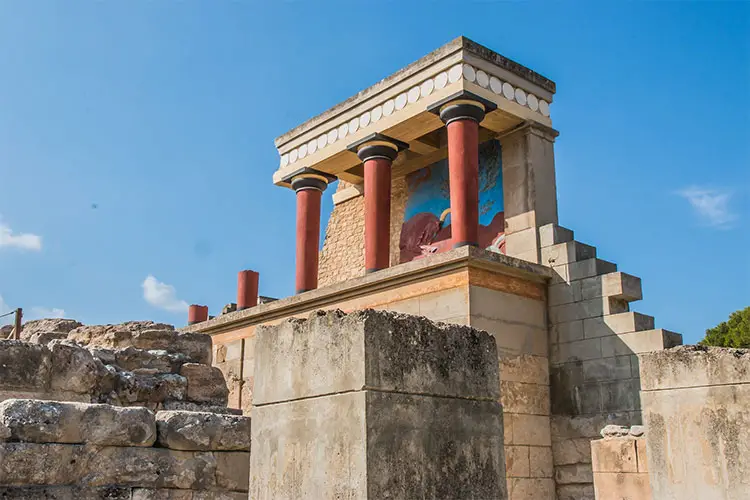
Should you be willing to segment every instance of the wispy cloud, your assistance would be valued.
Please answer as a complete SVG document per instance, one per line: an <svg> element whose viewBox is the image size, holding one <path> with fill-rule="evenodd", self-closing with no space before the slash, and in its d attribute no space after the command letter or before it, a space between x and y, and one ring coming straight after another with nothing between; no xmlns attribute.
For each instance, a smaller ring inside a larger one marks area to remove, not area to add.
<svg viewBox="0 0 750 500"><path fill-rule="evenodd" d="M65 310L58 308L51 308L36 306L32 307L28 319L56 318L65 318Z"/></svg>
<svg viewBox="0 0 750 500"><path fill-rule="evenodd" d="M29 233L14 233L8 224L0 220L0 247L13 247L21 249L37 251L41 250L42 244L41 237L37 235Z"/></svg>
<svg viewBox="0 0 750 500"><path fill-rule="evenodd" d="M155 307L174 313L183 313L187 312L189 306L185 301L177 298L176 289L171 285L162 282L152 275L148 275L142 283L143 293L143 297L147 302Z"/></svg>
<svg viewBox="0 0 750 500"><path fill-rule="evenodd" d="M678 194L688 201L700 219L706 224L719 229L726 229L730 228L737 217L731 210L729 205L732 195L731 191L725 190L693 186L678 191Z"/></svg>

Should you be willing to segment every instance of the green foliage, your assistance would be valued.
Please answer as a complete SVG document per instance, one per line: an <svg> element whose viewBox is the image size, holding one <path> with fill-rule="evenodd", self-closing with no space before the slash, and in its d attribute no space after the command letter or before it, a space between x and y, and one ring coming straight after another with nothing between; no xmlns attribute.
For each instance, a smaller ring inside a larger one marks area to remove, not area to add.
<svg viewBox="0 0 750 500"><path fill-rule="evenodd" d="M739 348L750 348L750 306L732 313L727 321L721 323L713 328L706 330L706 336L699 344L704 345Z"/></svg>

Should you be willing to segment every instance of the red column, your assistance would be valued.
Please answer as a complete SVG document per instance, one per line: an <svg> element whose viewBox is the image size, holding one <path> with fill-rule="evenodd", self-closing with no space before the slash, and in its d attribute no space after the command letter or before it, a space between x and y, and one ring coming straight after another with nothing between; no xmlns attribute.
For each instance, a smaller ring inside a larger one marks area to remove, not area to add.
<svg viewBox="0 0 750 500"><path fill-rule="evenodd" d="M322 190L314 188L303 188L297 190L296 235L296 293L300 293L317 288L318 276L318 260L321 204Z"/></svg>
<svg viewBox="0 0 750 500"><path fill-rule="evenodd" d="M259 275L257 272L250 270L245 270L238 273L237 302L237 310L241 310L253 307L257 305L258 295L258 289Z"/></svg>
<svg viewBox="0 0 750 500"><path fill-rule="evenodd" d="M194 304L189 306L188 317L188 324L191 325L198 323L203 322L208 320L208 306L196 305Z"/></svg>
<svg viewBox="0 0 750 500"><path fill-rule="evenodd" d="M377 157L364 161L365 227L365 267L367 273L390 267L390 219L391 197L391 172L392 160L382 157Z"/></svg>
<svg viewBox="0 0 750 500"><path fill-rule="evenodd" d="M451 217L451 233L453 248L466 245L478 246L479 219L478 214L479 189L478 180L478 136L479 124L475 119L466 118L453 120L447 123L449 173Z"/></svg>

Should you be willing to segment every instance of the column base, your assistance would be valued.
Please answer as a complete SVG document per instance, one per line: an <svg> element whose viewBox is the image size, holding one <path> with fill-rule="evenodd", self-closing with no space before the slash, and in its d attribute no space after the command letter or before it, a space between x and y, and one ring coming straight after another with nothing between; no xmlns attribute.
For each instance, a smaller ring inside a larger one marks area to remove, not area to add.
<svg viewBox="0 0 750 500"><path fill-rule="evenodd" d="M453 244L452 247L453 249L463 247L463 246L467 246L480 247L477 243L465 241L461 241L463 242L458 242Z"/></svg>

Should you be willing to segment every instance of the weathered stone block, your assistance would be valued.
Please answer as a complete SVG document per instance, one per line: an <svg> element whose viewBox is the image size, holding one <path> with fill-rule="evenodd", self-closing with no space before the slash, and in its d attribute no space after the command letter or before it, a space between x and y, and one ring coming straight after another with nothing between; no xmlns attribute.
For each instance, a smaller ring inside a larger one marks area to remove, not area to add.
<svg viewBox="0 0 750 500"><path fill-rule="evenodd" d="M158 442L162 447L179 450L227 450L250 451L250 418L236 415L220 415L204 412L180 411L161 411L156 414L156 422L158 430Z"/></svg>
<svg viewBox="0 0 750 500"><path fill-rule="evenodd" d="M558 344L552 348L550 362L554 365L579 361L598 359L602 357L601 343L599 338L593 339L586 339L579 341Z"/></svg>
<svg viewBox="0 0 750 500"><path fill-rule="evenodd" d="M214 453L216 464L216 481L217 487L232 491L247 491L249 486L249 469L250 453L242 451L223 451Z"/></svg>
<svg viewBox="0 0 750 500"><path fill-rule="evenodd" d="M630 410L636 411L641 409L640 400L640 379L630 379L601 383L603 410L607 412L614 412Z"/></svg>
<svg viewBox="0 0 750 500"><path fill-rule="evenodd" d="M216 367L201 364L191 363L185 363L180 369L180 374L187 379L187 399L197 402L218 405L227 405L229 391L221 370Z"/></svg>
<svg viewBox="0 0 750 500"><path fill-rule="evenodd" d="M617 356L583 361L583 372L585 381L604 381L611 380L630 379L632 375L631 364L631 356Z"/></svg>
<svg viewBox="0 0 750 500"><path fill-rule="evenodd" d="M90 457L82 445L53 444L19 443L0 443L0 484L6 486L26 486L37 485L41 486L72 485L77 483L82 476Z"/></svg>
<svg viewBox="0 0 750 500"><path fill-rule="evenodd" d="M552 246L557 244L570 242L574 240L574 233L572 230L559 226L553 223L539 227L539 238L541 247L545 247Z"/></svg>
<svg viewBox="0 0 750 500"><path fill-rule="evenodd" d="M565 485L559 485L556 490L557 494L557 500L596 500L594 488L592 484L569 484Z"/></svg>
<svg viewBox="0 0 750 500"><path fill-rule="evenodd" d="M0 386L4 389L20 389L45 390L49 387L51 361L51 352L46 346L15 340L0 340L0 367L2 367L2 376L0 380Z"/></svg>
<svg viewBox="0 0 750 500"><path fill-rule="evenodd" d="M508 478L508 496L509 500L555 500L555 487L553 479L541 478Z"/></svg>
<svg viewBox="0 0 750 500"><path fill-rule="evenodd" d="M591 438L586 437L582 438L567 439L560 441L556 441L553 435L552 450L554 465L591 464Z"/></svg>
<svg viewBox="0 0 750 500"><path fill-rule="evenodd" d="M621 272L614 272L599 276L591 277L580 281L582 300L587 300L602 297L612 297L630 302L642 299L641 279L637 277Z"/></svg>
<svg viewBox="0 0 750 500"><path fill-rule="evenodd" d="M554 306L571 303L583 300L581 292L581 280L569 283L561 283L550 285L548 288L548 303L550 306Z"/></svg>
<svg viewBox="0 0 750 500"><path fill-rule="evenodd" d="M505 446L506 474L507 478L516 477L530 477L529 450L529 446Z"/></svg>
<svg viewBox="0 0 750 500"><path fill-rule="evenodd" d="M605 337L601 337L602 347L602 355L606 357L613 356L637 354L661 350L682 344L682 335L662 329L655 329L628 333Z"/></svg>
<svg viewBox="0 0 750 500"><path fill-rule="evenodd" d="M505 412L516 413L522 413L538 415L549 415L550 411L550 394L548 385L530 384L520 382L500 381L501 391L500 401Z"/></svg>
<svg viewBox="0 0 750 500"><path fill-rule="evenodd" d="M570 322L553 324L550 326L551 340L552 343L563 343L583 340L584 337L583 320L577 320Z"/></svg>
<svg viewBox="0 0 750 500"><path fill-rule="evenodd" d="M121 408L108 405L31 400L10 399L0 403L0 435L7 434L5 439L36 443L85 443L115 446L151 446L156 438L156 428L153 415L148 409L140 407Z"/></svg>
<svg viewBox="0 0 750 500"><path fill-rule="evenodd" d="M736 349L691 345L687 345L665 350L655 350L651 352L640 354L640 373L644 391L664 389L673 389L702 386L750 383L750 349Z"/></svg>
<svg viewBox="0 0 750 500"><path fill-rule="evenodd" d="M135 374L131 372L116 372L113 403L124 406L139 405L153 407L168 400L185 400L187 391L187 379L177 374L157 374L153 375Z"/></svg>
<svg viewBox="0 0 750 500"><path fill-rule="evenodd" d="M529 447L529 460L531 477L553 478L554 473L553 459L551 447Z"/></svg>
<svg viewBox="0 0 750 500"><path fill-rule="evenodd" d="M521 414L507 414L504 416L512 421L513 431L512 440L505 444L539 446L551 446L549 416L544 416Z"/></svg>
<svg viewBox="0 0 750 500"><path fill-rule="evenodd" d="M651 500L652 497L648 474L642 473L594 473L594 485L596 500L620 500L624 499L643 500Z"/></svg>
<svg viewBox="0 0 750 500"><path fill-rule="evenodd" d="M468 327L435 323L424 318L381 311L365 310L346 315L338 311L312 314L308 321L289 320L274 328L259 327L256 334L256 364L253 396L255 405L337 392L367 388L448 396L482 397L499 400L498 382L499 376L495 341L491 335ZM263 369L258 369L258 360L263 362Z"/></svg>
<svg viewBox="0 0 750 500"><path fill-rule="evenodd" d="M572 464L570 465L562 465L555 467L555 481L557 485L574 484L584 484L593 482L593 478L591 466L588 464Z"/></svg>
<svg viewBox="0 0 750 500"><path fill-rule="evenodd" d="M637 462L638 464L636 449L636 439L628 436L620 438L608 438L591 441L592 459L592 469L594 473L603 472L610 472L614 473L627 472L634 473L638 471Z"/></svg>
<svg viewBox="0 0 750 500"><path fill-rule="evenodd" d="M48 346L52 354L52 367L50 381L50 390L56 390L87 394L95 393L100 380L104 375L106 371L103 364L86 349L76 344L66 340L54 340Z"/></svg>
<svg viewBox="0 0 750 500"><path fill-rule="evenodd" d="M608 336L612 335L654 329L654 318L637 312L625 312L594 318L590 318L583 320L583 330L586 338L591 338Z"/></svg>
<svg viewBox="0 0 750 500"><path fill-rule="evenodd" d="M23 487L25 486L16 486L6 487L0 486L0 498L11 500L104 500L131 500L131 489L126 487L120 487L114 486L98 488L93 488L73 486L55 486L51 487L39 486ZM190 500L191 497L186 497Z"/></svg>
<svg viewBox="0 0 750 500"><path fill-rule="evenodd" d="M561 323L621 313L628 311L628 302L619 299L608 297L601 297L597 298L573 303L549 307L550 322L554 323Z"/></svg>
<svg viewBox="0 0 750 500"><path fill-rule="evenodd" d="M564 274L570 282L617 271L617 265L613 263L596 258L593 258L562 265L555 264L554 268L560 273Z"/></svg>
<svg viewBox="0 0 750 500"><path fill-rule="evenodd" d="M21 331L21 340L31 341L35 336L37 339L48 334L59 335L65 335L72 330L81 326L80 322L71 319L55 318L47 318L45 319L33 320L25 322Z"/></svg>
<svg viewBox="0 0 750 500"><path fill-rule="evenodd" d="M504 357L499 360L500 372L500 377L502 381L517 382L545 385L549 385L549 362L547 358L539 356L526 355L511 357Z"/></svg>
<svg viewBox="0 0 750 500"><path fill-rule="evenodd" d="M576 241L567 242L541 248L541 264L552 266L557 266L590 259L596 257L596 248Z"/></svg>

